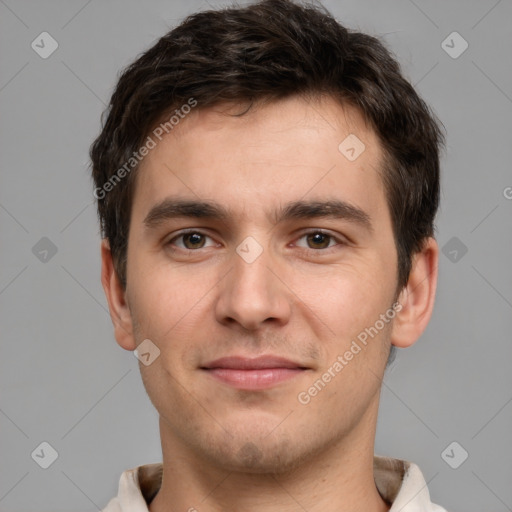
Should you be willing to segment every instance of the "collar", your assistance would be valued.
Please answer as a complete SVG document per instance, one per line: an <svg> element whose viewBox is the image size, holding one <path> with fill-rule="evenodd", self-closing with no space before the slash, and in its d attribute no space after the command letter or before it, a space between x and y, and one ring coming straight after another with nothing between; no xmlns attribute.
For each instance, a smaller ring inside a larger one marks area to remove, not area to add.
<svg viewBox="0 0 512 512"><path fill-rule="evenodd" d="M428 488L420 469L416 464L403 460L374 455L374 477L376 486L383 499L391 506L389 512L446 512L445 509L431 502ZM148 505L158 492L162 483L163 463L153 463L140 466L124 471L120 478L118 496L112 500L103 512L148 512Z"/></svg>

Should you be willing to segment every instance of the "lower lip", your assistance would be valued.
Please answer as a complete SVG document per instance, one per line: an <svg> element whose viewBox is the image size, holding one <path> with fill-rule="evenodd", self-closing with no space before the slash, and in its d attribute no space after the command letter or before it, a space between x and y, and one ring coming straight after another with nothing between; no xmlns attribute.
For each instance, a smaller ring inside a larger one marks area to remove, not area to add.
<svg viewBox="0 0 512 512"><path fill-rule="evenodd" d="M219 380L239 389L254 390L269 388L278 383L291 379L306 370L297 368L272 368L248 370L219 368L215 368L206 370L209 374Z"/></svg>

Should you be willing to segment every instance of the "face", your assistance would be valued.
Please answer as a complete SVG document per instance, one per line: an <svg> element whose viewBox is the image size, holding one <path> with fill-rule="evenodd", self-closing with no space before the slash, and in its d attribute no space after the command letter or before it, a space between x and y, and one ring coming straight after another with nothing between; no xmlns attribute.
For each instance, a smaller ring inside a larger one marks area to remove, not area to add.
<svg viewBox="0 0 512 512"><path fill-rule="evenodd" d="M378 139L355 110L326 99L311 102L294 98L255 108L240 117L230 116L245 109L229 106L193 111L146 156L138 170L128 244L126 301L130 311L135 345L149 338L161 353L150 365L139 364L144 385L161 418L162 437L185 453L230 469L258 472L289 467L358 435L372 437L381 380L386 362L395 312L392 308L397 280L397 256L388 206L379 170L381 155ZM352 133L364 144L364 151L350 140L338 146Z"/></svg>

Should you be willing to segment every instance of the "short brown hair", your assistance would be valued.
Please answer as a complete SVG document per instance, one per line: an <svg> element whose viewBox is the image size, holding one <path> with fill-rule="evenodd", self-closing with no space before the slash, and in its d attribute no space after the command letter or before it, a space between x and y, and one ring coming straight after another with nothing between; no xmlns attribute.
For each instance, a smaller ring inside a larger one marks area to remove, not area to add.
<svg viewBox="0 0 512 512"><path fill-rule="evenodd" d="M401 73L400 66L392 55L377 38L343 27L322 7L309 4L301 5L289 0L265 0L248 6L205 11L189 16L178 26L166 34L123 71L112 96L102 131L92 145L90 151L102 236L108 238L116 271L122 284L126 287L126 256L136 168L106 192L104 187L137 151L156 124L193 98L199 108L207 108L223 102L250 102L277 100L294 95L330 95L342 104L355 106L379 137L384 154L381 171L392 222L398 257L398 275L397 292L406 285L411 268L412 256L434 232L434 222L439 200L439 151L444 142L439 121Z"/></svg>

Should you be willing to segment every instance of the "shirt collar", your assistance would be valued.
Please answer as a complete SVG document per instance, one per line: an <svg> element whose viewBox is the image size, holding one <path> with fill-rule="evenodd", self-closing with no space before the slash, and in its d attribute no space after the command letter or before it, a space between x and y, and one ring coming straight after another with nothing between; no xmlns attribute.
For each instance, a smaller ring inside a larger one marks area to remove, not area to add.
<svg viewBox="0 0 512 512"><path fill-rule="evenodd" d="M447 512L443 508L431 503L428 488L420 469L416 464L403 460L374 455L374 477L376 486L383 499L392 506L388 512ZM148 512L148 505L158 492L161 485L163 470L163 463L153 463L136 467L123 472L119 481L119 489L117 499L120 507L119 512ZM103 512L110 512L109 506Z"/></svg>

